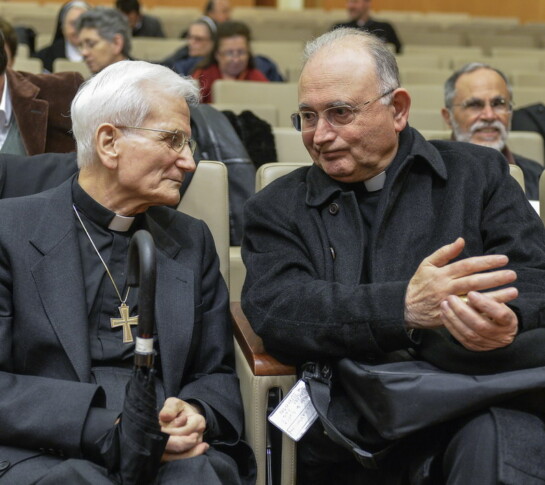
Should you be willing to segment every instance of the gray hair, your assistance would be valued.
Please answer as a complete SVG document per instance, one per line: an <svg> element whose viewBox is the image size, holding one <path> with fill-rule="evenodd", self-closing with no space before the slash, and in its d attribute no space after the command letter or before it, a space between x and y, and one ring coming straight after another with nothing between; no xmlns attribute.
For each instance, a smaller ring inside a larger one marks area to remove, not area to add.
<svg viewBox="0 0 545 485"><path fill-rule="evenodd" d="M399 72L396 60L394 55L382 40L370 33L356 29L342 27L326 33L311 41L306 44L303 54L303 67L320 51L325 48L330 48L346 39L352 39L357 42L357 46L365 49L370 55L374 61L375 65L377 78L379 83L379 93L385 93L400 87ZM391 103L392 95L382 98L381 102L385 104Z"/></svg>
<svg viewBox="0 0 545 485"><path fill-rule="evenodd" d="M513 100L513 94L512 87L506 75L501 71L485 63L477 62L473 62L464 65L453 73L446 81L444 85L444 101L445 107L450 111L452 108L456 92L455 86L457 81L462 75L473 72L480 69L487 69L496 72L505 82L511 101Z"/></svg>
<svg viewBox="0 0 545 485"><path fill-rule="evenodd" d="M100 37L112 43L115 36L119 34L123 37L123 47L122 54L126 57L130 57L131 45L131 30L126 16L120 11L114 8L96 7L82 14L78 19L76 28L79 34L83 28L96 29Z"/></svg>
<svg viewBox="0 0 545 485"><path fill-rule="evenodd" d="M96 130L102 123L110 123L117 126L140 126L149 115L155 105L155 94L158 90L164 96L178 97L185 100L188 105L197 105L199 101L199 89L190 77L184 77L163 66L142 61L123 60L112 64L101 71L82 85L76 95L71 105L73 132L77 144L78 164L80 168L98 162L94 139Z"/></svg>
<svg viewBox="0 0 545 485"><path fill-rule="evenodd" d="M59 19L61 24L63 23L66 16L70 10L74 8L78 8L84 10L88 10L92 7L86 2L82 0L74 0L64 5L61 10L60 13Z"/></svg>

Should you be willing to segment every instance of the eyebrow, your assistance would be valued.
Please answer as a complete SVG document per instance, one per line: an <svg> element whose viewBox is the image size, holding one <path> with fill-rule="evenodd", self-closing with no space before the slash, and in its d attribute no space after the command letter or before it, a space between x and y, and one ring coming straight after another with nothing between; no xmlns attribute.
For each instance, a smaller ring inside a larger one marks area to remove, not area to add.
<svg viewBox="0 0 545 485"><path fill-rule="evenodd" d="M324 109L326 109L336 107L341 107L345 106L354 107L357 105L346 101L342 101L338 100L337 101L333 101L326 104ZM312 107L304 103L303 103L299 105L299 110L314 110Z"/></svg>

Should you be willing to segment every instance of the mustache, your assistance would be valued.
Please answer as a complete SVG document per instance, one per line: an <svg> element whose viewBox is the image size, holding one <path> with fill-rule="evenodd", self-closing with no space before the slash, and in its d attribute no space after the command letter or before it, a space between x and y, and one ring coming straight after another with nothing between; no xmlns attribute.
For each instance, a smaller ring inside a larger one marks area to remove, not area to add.
<svg viewBox="0 0 545 485"><path fill-rule="evenodd" d="M478 121L471 125L470 132L472 135L476 132L480 130L488 128L492 128L497 129L500 133L502 137L507 135L507 131L504 125L498 120L492 121Z"/></svg>

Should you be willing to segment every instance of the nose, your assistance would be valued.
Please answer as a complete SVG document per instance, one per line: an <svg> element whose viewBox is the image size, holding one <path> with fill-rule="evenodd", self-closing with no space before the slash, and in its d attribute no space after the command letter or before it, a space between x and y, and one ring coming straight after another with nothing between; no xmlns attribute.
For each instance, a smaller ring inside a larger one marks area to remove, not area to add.
<svg viewBox="0 0 545 485"><path fill-rule="evenodd" d="M313 143L318 146L325 144L334 140L336 136L335 130L331 125L326 119L325 116L319 116L317 123L316 128L313 133Z"/></svg>
<svg viewBox="0 0 545 485"><path fill-rule="evenodd" d="M497 119L497 114L489 103L486 103L480 114L480 119L487 120L493 120Z"/></svg>
<svg viewBox="0 0 545 485"><path fill-rule="evenodd" d="M185 172L194 172L196 169L196 164L192 154L187 146L179 155L176 160L176 166Z"/></svg>

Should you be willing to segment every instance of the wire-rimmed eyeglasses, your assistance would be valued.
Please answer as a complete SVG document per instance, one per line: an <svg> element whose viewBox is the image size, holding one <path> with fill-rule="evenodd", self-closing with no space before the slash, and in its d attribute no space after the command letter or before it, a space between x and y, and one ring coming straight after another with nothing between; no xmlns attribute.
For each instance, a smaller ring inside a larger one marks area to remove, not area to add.
<svg viewBox="0 0 545 485"><path fill-rule="evenodd" d="M370 105L382 98L392 93L397 88L393 88L388 91L374 98L356 106L351 106L347 104L339 105L330 107L322 111L322 113L329 124L334 127L341 127L352 123L355 119L356 113L360 111L365 107ZM297 131L306 132L315 131L321 114L313 111L301 110L291 115L291 120L294 127Z"/></svg>
<svg viewBox="0 0 545 485"><path fill-rule="evenodd" d="M186 134L182 132L177 130L173 131L158 129L140 127L128 126L117 126L117 128L124 129L130 129L150 131L155 132L168 134L172 135L168 141L169 146L180 155L186 145L189 146L192 156L196 150L197 142L193 138L189 138Z"/></svg>
<svg viewBox="0 0 545 485"><path fill-rule="evenodd" d="M513 107L513 103L501 96L497 96L488 101L480 98L471 98L461 103L451 105L454 107L459 107L468 112L474 114L478 114L482 112L488 104L493 111L498 114L506 114L512 111Z"/></svg>

